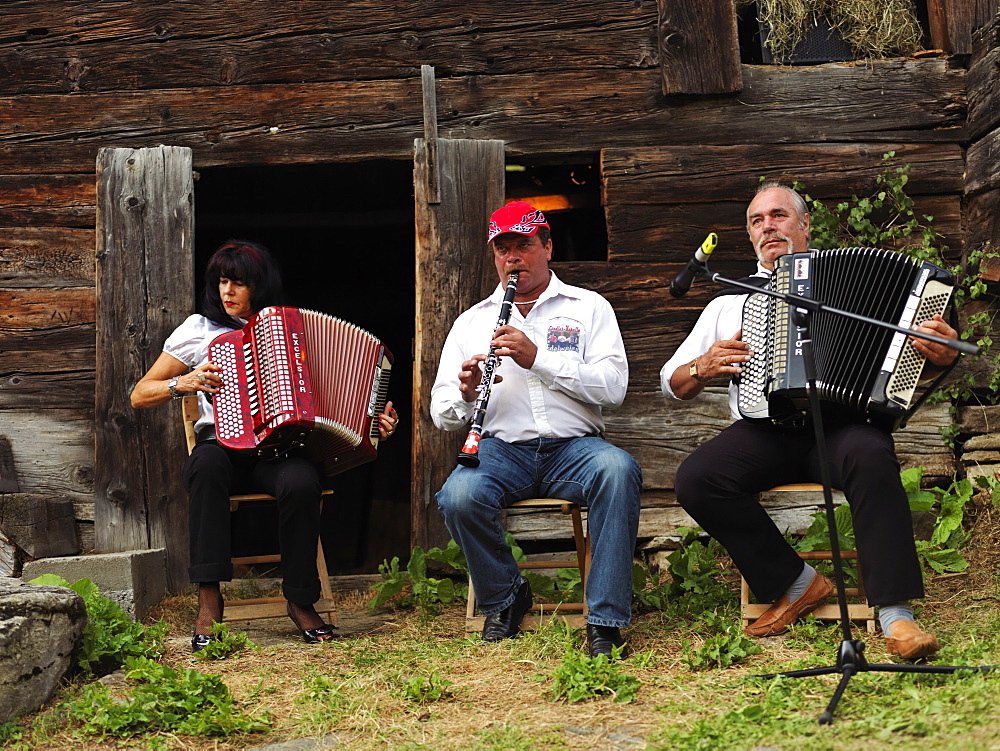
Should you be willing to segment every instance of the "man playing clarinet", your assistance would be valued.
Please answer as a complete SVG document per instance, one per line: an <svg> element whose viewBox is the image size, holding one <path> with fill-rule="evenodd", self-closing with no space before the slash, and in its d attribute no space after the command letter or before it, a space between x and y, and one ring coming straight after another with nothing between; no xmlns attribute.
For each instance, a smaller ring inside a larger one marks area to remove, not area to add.
<svg viewBox="0 0 1000 751"><path fill-rule="evenodd" d="M774 604L744 631L753 637L783 634L794 621L818 607L833 591L832 583L799 558L757 500L757 493L780 484L820 480L812 424L778 425L768 420L740 418L735 385L729 384L730 409L736 422L693 452L679 467L675 483L678 501L693 518L725 547L758 599ZM907 658L925 657L939 649L936 638L915 625L909 600L923 597L922 577L914 545L908 501L900 480L892 436L888 431L850 416L827 403L822 411L833 485L843 490L852 510L860 566L870 604L879 607L879 618L889 652ZM750 347L742 340L745 293L718 296L707 305L692 331L661 371L661 387L664 395L684 400L696 397L715 377L739 374L741 365L751 359ZM808 250L810 219L805 202L794 190L776 183L764 183L747 209L747 229L758 259L757 280L766 282L779 255ZM913 337L914 345L934 369L949 365L957 357L954 349ZM937 315L916 328L946 338L956 338L956 331Z"/></svg>
<svg viewBox="0 0 1000 751"><path fill-rule="evenodd" d="M612 647L625 647L621 630L631 619L631 569L638 524L641 471L633 457L603 440L602 408L619 406L626 394L628 370L621 334L612 307L599 294L563 283L547 268L553 252L550 229L542 212L524 202L513 202L493 213L487 238L500 282L494 293L459 316L446 339L432 393L431 414L436 427L450 431L467 430L479 396L484 364L490 351L503 362L489 392L478 450L478 466L457 466L436 497L449 531L466 556L471 578L485 618L482 640L494 643L516 635L532 600L531 588L518 569L499 521L500 512L515 501L536 497L559 498L588 507L592 562L586 588L589 653L611 655ZM508 323L497 326L504 292L511 274L517 272L517 282Z"/></svg>

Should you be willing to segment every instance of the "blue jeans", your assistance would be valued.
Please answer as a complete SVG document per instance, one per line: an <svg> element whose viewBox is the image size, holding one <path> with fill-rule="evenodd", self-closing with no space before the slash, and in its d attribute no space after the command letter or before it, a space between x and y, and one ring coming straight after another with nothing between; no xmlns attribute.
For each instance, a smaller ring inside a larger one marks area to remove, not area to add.
<svg viewBox="0 0 1000 751"><path fill-rule="evenodd" d="M522 577L505 539L499 513L515 501L537 497L552 497L587 506L592 555L592 562L586 588L589 624L623 627L631 620L632 566L640 507L641 470L631 455L595 436L564 439L542 438L514 445L495 438L484 438L479 447L480 467L456 467L436 497L448 530L465 555L482 613L489 615L511 606Z"/></svg>

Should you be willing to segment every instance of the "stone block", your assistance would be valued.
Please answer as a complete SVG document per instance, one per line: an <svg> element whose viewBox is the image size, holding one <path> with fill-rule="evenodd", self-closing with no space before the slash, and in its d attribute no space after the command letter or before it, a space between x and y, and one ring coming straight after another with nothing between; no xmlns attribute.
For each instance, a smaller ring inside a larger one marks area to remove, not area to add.
<svg viewBox="0 0 1000 751"><path fill-rule="evenodd" d="M41 559L24 564L22 578L29 581L43 574L53 574L62 577L72 584L82 578L90 579L100 590L103 596L115 601L134 619L140 620L151 607L160 601L166 593L166 557L164 548Z"/></svg>
<svg viewBox="0 0 1000 751"><path fill-rule="evenodd" d="M79 644L86 621L86 611L83 598L71 590L61 587L30 585L13 578L0 578L0 723L39 709L53 695L70 666L74 649Z"/></svg>

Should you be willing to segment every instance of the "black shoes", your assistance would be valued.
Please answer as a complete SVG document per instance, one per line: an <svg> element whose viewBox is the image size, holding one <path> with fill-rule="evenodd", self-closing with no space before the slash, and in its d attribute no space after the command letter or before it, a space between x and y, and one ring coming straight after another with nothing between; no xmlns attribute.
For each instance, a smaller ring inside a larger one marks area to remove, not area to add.
<svg viewBox="0 0 1000 751"><path fill-rule="evenodd" d="M307 629L302 628L292 610L292 604L289 602L286 607L288 615L301 634L304 642L308 644L324 643L332 641L335 637L334 631L335 627L328 624L324 624L318 627ZM309 606L297 605L297 607L304 608Z"/></svg>
<svg viewBox="0 0 1000 751"><path fill-rule="evenodd" d="M624 639L618 627L602 626L588 623L586 628L589 653L591 657L596 657L601 654L605 655L612 660L612 647L622 647L620 655L623 659L627 652Z"/></svg>
<svg viewBox="0 0 1000 751"><path fill-rule="evenodd" d="M191 650L195 653L200 651L206 647L217 638L212 635L194 634L191 641Z"/></svg>
<svg viewBox="0 0 1000 751"><path fill-rule="evenodd" d="M518 634L521 620L530 608L533 600L531 588L527 580L523 579L518 589L513 604L500 612L485 616L482 638L483 642L498 642L504 639L512 637Z"/></svg>

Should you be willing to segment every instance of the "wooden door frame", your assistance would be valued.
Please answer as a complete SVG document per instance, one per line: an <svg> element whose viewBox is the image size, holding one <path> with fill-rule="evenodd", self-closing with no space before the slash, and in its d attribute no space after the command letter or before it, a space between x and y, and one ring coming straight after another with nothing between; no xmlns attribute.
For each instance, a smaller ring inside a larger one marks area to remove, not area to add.
<svg viewBox="0 0 1000 751"><path fill-rule="evenodd" d="M187 503L181 475L185 452L180 409L171 403L155 410L134 410L128 400L132 388L162 351L163 340L194 310L193 206L194 194L191 148L164 146L152 148L101 148L97 158L96 284L97 312L95 395L95 544L99 553L165 548L167 562L166 583L169 591L177 591L185 584L188 556Z"/></svg>
<svg viewBox="0 0 1000 751"><path fill-rule="evenodd" d="M432 180L425 139L416 139L415 152L416 277L413 400L413 431L411 503L411 543L422 547L443 546L449 538L433 497L456 464L457 453L465 436L438 430L432 423L429 412L430 395L443 343L458 314L489 295L498 282L486 242L489 215L504 203L504 142L495 140L435 139L431 167L436 166L436 180Z"/></svg>

